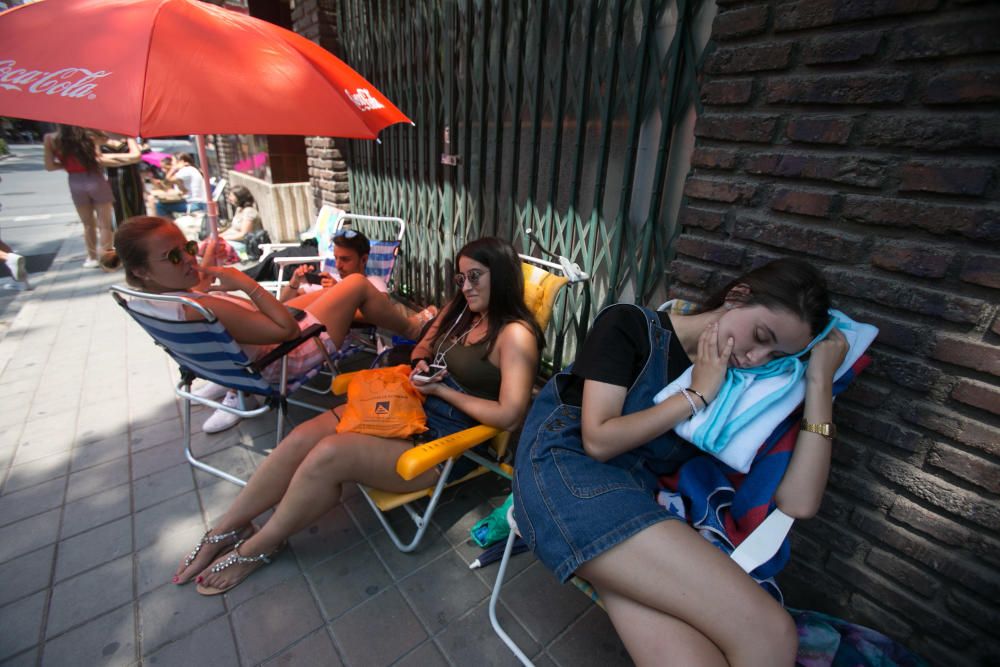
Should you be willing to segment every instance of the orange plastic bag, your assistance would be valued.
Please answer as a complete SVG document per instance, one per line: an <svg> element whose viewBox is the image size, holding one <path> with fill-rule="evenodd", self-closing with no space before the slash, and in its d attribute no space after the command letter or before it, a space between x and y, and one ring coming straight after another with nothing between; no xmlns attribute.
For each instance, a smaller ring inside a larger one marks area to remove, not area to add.
<svg viewBox="0 0 1000 667"><path fill-rule="evenodd" d="M405 365L361 371L352 378L347 388L347 404L336 429L338 433L353 432L389 438L407 438L427 430L426 417L422 406L425 396L415 389L409 379L410 367Z"/></svg>

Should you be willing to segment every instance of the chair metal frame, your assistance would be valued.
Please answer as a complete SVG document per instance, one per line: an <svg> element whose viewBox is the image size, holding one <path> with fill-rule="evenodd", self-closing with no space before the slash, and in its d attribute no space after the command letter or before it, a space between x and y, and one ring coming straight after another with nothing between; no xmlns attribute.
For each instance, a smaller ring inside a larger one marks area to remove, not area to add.
<svg viewBox="0 0 1000 667"><path fill-rule="evenodd" d="M332 362L318 336L325 331L325 325L316 324L304 330L298 338L283 343L262 358L252 362L209 308L196 300L184 296L149 293L118 285L110 287L114 300L180 365L181 378L173 391L182 401L182 426L185 457L192 466L243 487L246 481L208 464L194 456L191 447L191 404L196 403L246 418L260 415L277 407L276 430L276 445L283 438L286 407L290 404L323 413L327 408L289 398L291 392L300 387L318 371L318 367L303 377L289 378L287 370L287 354L299 346L312 340L323 352L324 364L332 370ZM198 312L205 319L186 321L169 320L137 312L130 307L129 299L141 299L154 302L180 303ZM200 377L238 391L238 407L234 408L213 400L196 396L191 391L191 382ZM212 335L205 351L182 352L170 347L167 336L186 335L183 329L199 329ZM281 363L280 381L274 386L260 375L262 369L279 359ZM244 401L247 393L265 397L265 404L257 408L247 408ZM198 359L216 350L224 353L230 358L223 360Z"/></svg>

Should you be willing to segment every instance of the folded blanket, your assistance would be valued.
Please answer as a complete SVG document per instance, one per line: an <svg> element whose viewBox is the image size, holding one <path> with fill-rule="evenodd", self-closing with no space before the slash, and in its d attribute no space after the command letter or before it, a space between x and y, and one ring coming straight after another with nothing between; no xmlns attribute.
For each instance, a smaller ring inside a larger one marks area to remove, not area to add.
<svg viewBox="0 0 1000 667"><path fill-rule="evenodd" d="M747 472L755 454L769 434L801 403L805 396L805 363L800 359L835 326L847 339L849 350L844 361L835 373L834 380L843 376L871 344L879 331L875 326L855 321L840 311L831 310L831 324L800 353L772 361L760 367L745 369L730 368L715 400L704 410L675 427L676 433L740 472ZM692 366L657 394L653 402L659 403L684 388L691 387Z"/></svg>

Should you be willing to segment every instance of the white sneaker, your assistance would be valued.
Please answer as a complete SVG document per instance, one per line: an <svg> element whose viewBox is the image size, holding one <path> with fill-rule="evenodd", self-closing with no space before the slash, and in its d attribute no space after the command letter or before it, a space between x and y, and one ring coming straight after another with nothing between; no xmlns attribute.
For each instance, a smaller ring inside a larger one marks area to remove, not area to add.
<svg viewBox="0 0 1000 667"><path fill-rule="evenodd" d="M203 424L203 432L213 434L229 429L239 423L243 419L239 415L233 414L220 409L214 412ZM229 391L221 403L226 406L236 408L239 406L237 392ZM258 403L257 399L251 396L246 396L244 402L245 409L253 409L257 407Z"/></svg>
<svg viewBox="0 0 1000 667"><path fill-rule="evenodd" d="M10 252L6 260L6 264L10 271L15 281L22 283L27 283L27 274L24 257L16 253Z"/></svg>
<svg viewBox="0 0 1000 667"><path fill-rule="evenodd" d="M209 400L217 400L225 396L229 391L226 387L206 380L196 388L190 392L196 397Z"/></svg>
<svg viewBox="0 0 1000 667"><path fill-rule="evenodd" d="M88 258L82 263L83 268L99 268L100 264L97 259L92 258Z"/></svg>

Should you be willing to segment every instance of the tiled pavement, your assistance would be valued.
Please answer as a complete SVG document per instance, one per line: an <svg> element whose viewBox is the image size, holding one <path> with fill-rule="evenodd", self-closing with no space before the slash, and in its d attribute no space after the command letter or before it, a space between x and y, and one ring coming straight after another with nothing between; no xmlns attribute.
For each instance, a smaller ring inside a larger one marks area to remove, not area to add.
<svg viewBox="0 0 1000 667"><path fill-rule="evenodd" d="M279 559L224 596L209 598L168 582L177 563L237 492L236 486L192 470L181 454L179 409L171 390L177 374L165 354L116 307L105 288L122 277L81 268L82 241L71 237L35 291L21 296L20 310L0 346L0 664L7 665L403 665L505 665L517 663L492 632L486 608L496 565L472 572L466 567L480 551L468 538L468 528L503 500L510 486L489 476L447 496L422 547L414 554L398 553L355 489L319 523L295 537ZM528 553L514 558L500 613L505 625L540 665L613 665L630 663L604 612L571 587L561 585ZM274 419L267 415L215 436L194 435L194 449L217 465L246 476L274 443ZM206 415L195 411L195 431Z"/></svg>

